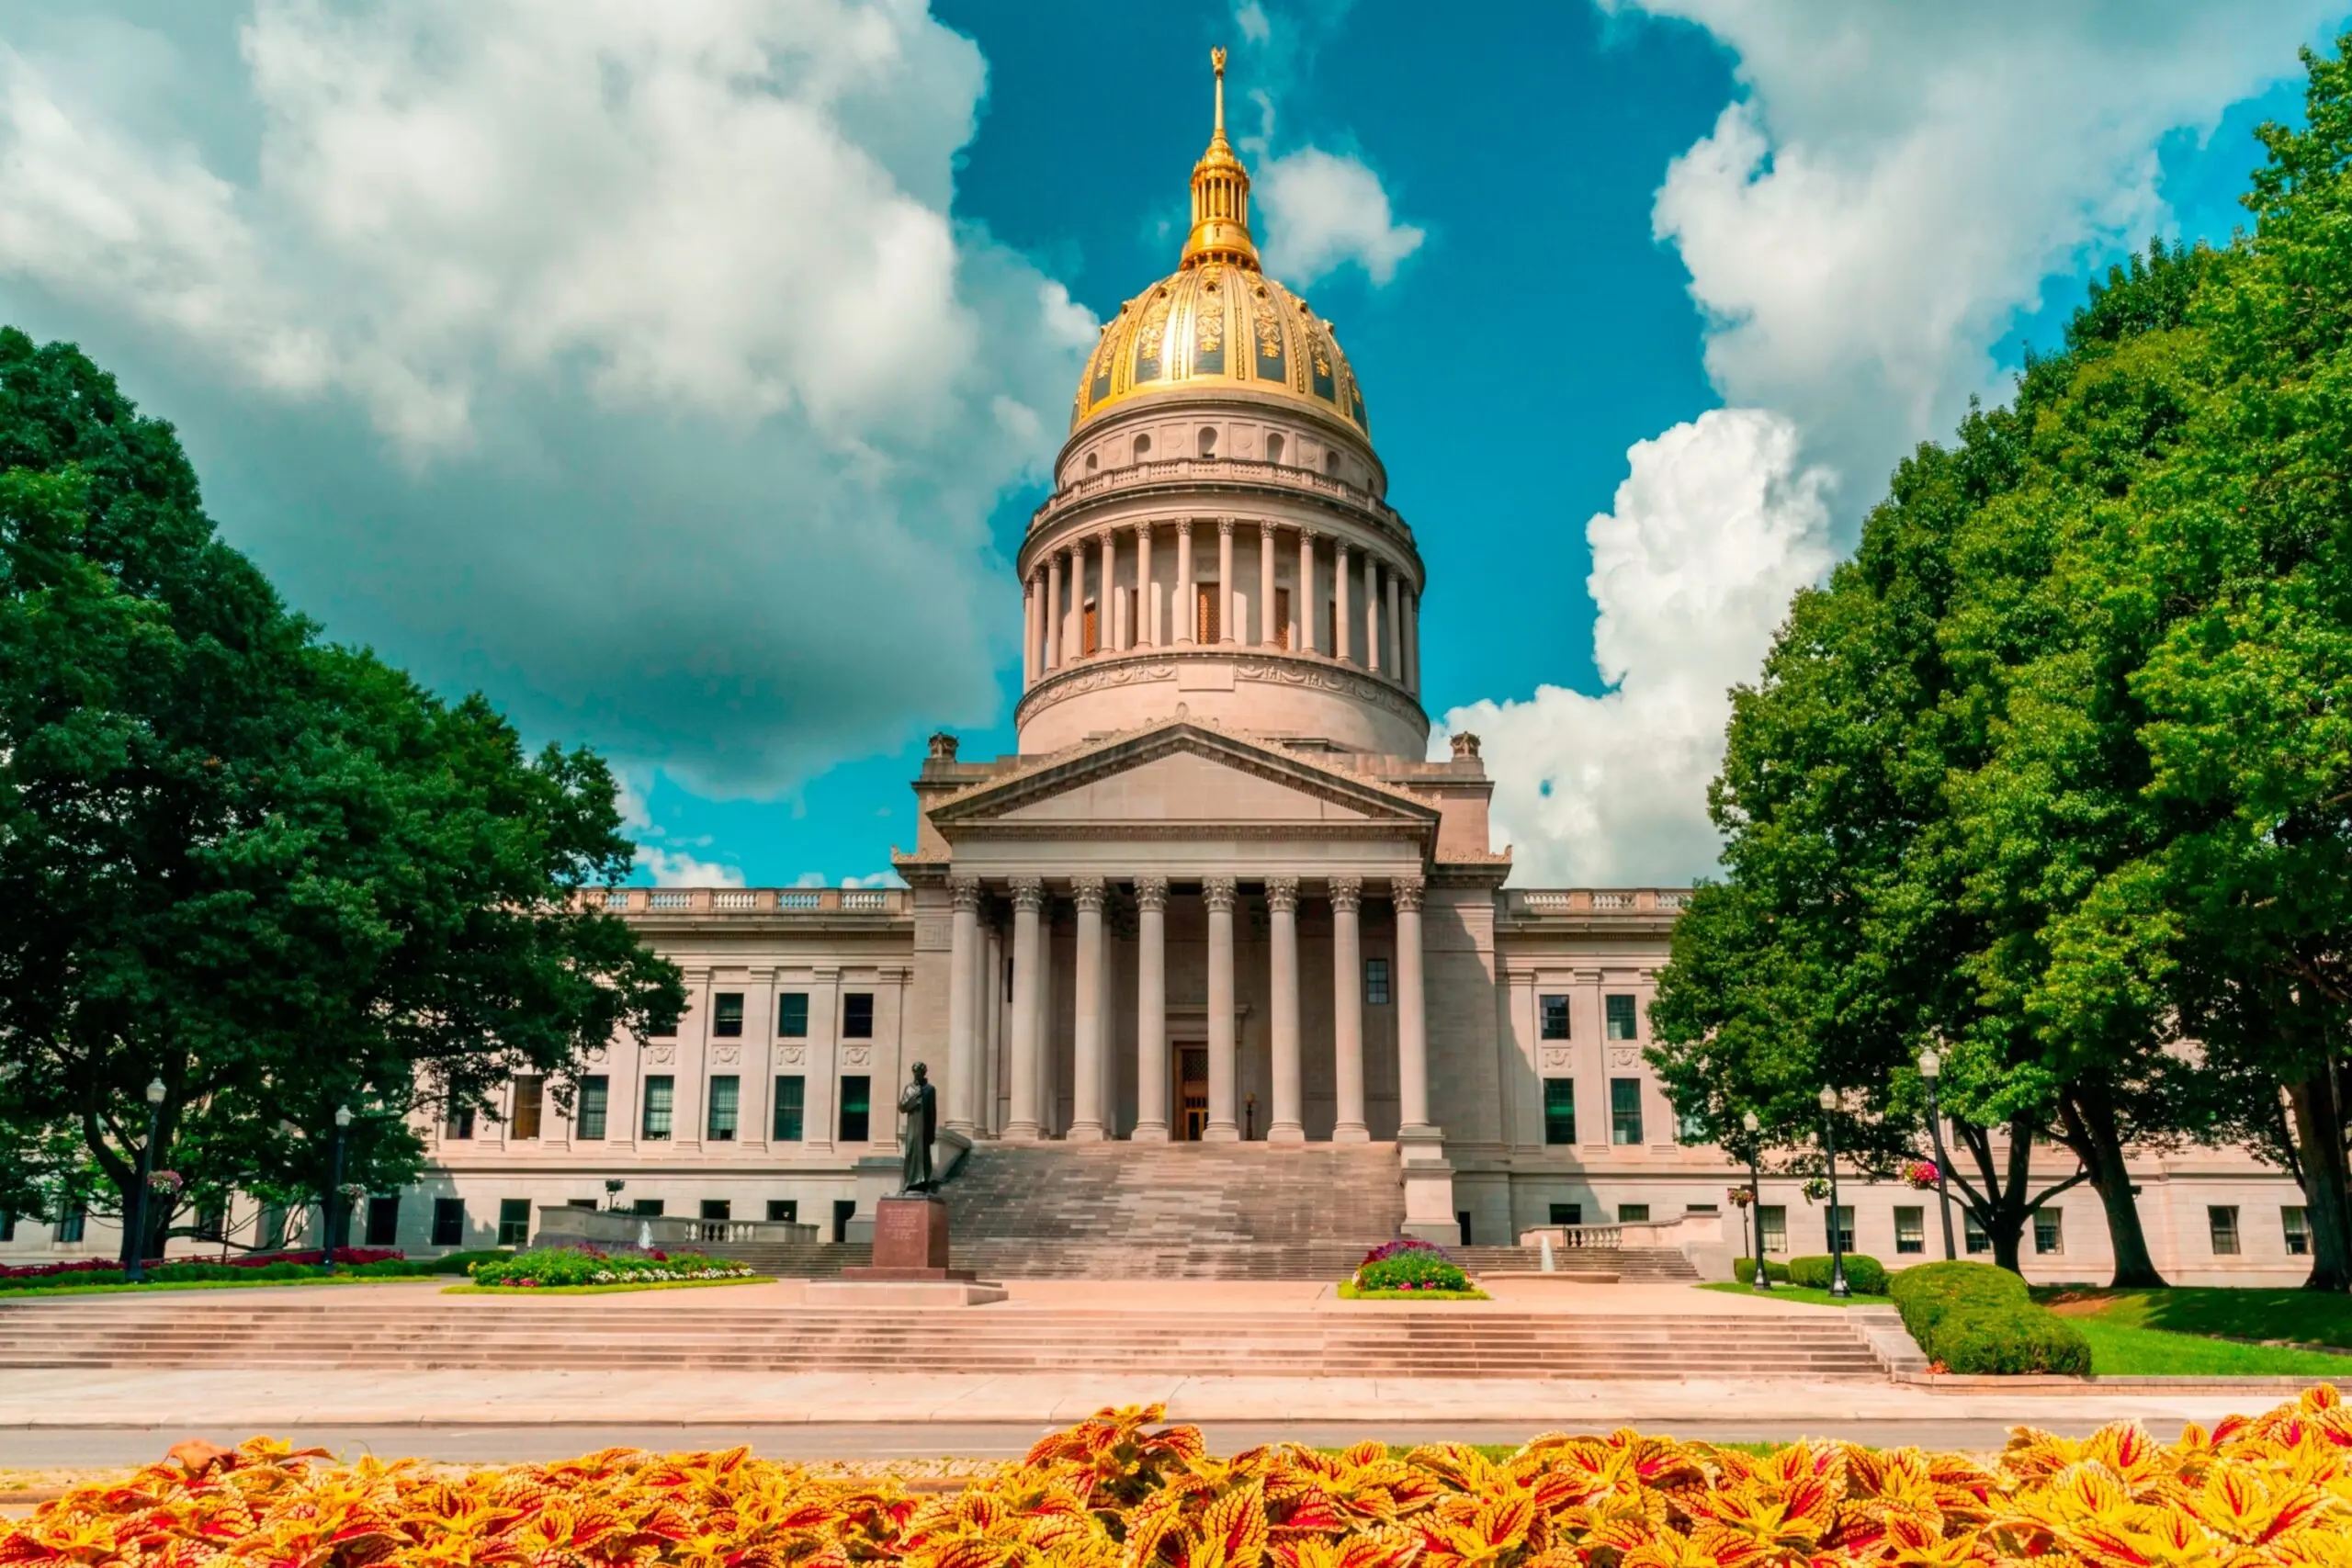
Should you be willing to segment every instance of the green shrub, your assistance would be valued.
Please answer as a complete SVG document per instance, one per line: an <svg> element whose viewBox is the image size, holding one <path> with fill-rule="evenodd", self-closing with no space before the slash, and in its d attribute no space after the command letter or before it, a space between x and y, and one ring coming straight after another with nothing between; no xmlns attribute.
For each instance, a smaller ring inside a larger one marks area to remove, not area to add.
<svg viewBox="0 0 2352 1568"><path fill-rule="evenodd" d="M1955 1261L1918 1266L1894 1276L1890 1292L1910 1334L1928 1359L1954 1373L2017 1374L2032 1372L2088 1373L2091 1364L2090 1346L2074 1326L2032 1302L2026 1282L2016 1274L1991 1265Z"/></svg>
<svg viewBox="0 0 2352 1568"><path fill-rule="evenodd" d="M435 1275L469 1275L473 1265L485 1260L506 1258L513 1255L496 1249L453 1252L434 1259L423 1260L419 1271Z"/></svg>
<svg viewBox="0 0 2352 1568"><path fill-rule="evenodd" d="M1849 1290L1856 1294L1878 1296L1886 1294L1889 1274L1882 1263L1868 1255L1848 1254L1843 1258L1844 1272ZM1787 1278L1791 1283L1826 1291L1830 1288L1832 1278L1832 1259L1825 1255L1793 1258L1789 1261Z"/></svg>
<svg viewBox="0 0 2352 1568"><path fill-rule="evenodd" d="M1765 1263L1767 1280L1776 1283L1789 1283L1791 1279L1789 1264L1768 1258ZM1735 1259L1733 1278L1738 1282L1745 1284L1752 1283L1754 1277L1754 1259L1746 1258Z"/></svg>
<svg viewBox="0 0 2352 1568"><path fill-rule="evenodd" d="M1360 1266L1352 1280L1358 1290L1432 1290L1463 1291L1472 1288L1465 1272L1434 1250L1415 1249L1372 1259Z"/></svg>
<svg viewBox="0 0 2352 1568"><path fill-rule="evenodd" d="M476 1261L469 1272L477 1285L541 1288L620 1283L640 1280L650 1282L749 1274L745 1265L695 1253L674 1253L663 1258L644 1254L624 1253L606 1255L582 1248L545 1247L510 1254L500 1252Z"/></svg>

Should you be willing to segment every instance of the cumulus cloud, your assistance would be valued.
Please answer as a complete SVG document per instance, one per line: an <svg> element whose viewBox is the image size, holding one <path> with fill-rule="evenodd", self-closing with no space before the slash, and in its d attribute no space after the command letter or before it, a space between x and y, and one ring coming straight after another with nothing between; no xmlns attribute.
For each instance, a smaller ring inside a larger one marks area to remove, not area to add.
<svg viewBox="0 0 2352 1568"><path fill-rule="evenodd" d="M1266 160L1253 175L1253 196L1264 213L1264 261L1270 272L1304 288L1351 264L1360 266L1376 287L1393 280L1399 264L1419 247L1426 236L1421 227L1396 222L1388 195L1378 175L1361 160L1308 146Z"/></svg>
<svg viewBox="0 0 2352 1568"><path fill-rule="evenodd" d="M971 134L986 73L977 49L909 0L741 0L650 7L627 0L422 1L360 8L290 0L155 7L35 6L0 57L0 300L16 319L79 340L119 370L151 409L180 422L227 526L334 635L371 642L441 686L482 684L536 730L578 736L713 793L775 794L818 764L896 745L922 723L988 721L997 700L992 670L1018 618L985 526L998 495L1041 463L1093 323L1054 281L951 215L954 159Z"/></svg>
<svg viewBox="0 0 2352 1568"><path fill-rule="evenodd" d="M1599 697L1545 684L1525 701L1481 701L1447 713L1443 730L1480 734L1497 782L1493 808L1499 841L1515 841L1514 881L1533 886L1604 886L1691 879L1714 864L1715 844L1704 808L1703 784L1719 763L1730 686L1754 676L1757 660L1796 590L1818 578L1831 563L1826 473L1801 463L1799 433L1787 418L1756 410L1716 410L1634 446L1611 512L1591 517L1586 531L1594 563L1586 585L1597 606L1595 657L1610 689Z"/></svg>
<svg viewBox="0 0 2352 1568"><path fill-rule="evenodd" d="M742 871L734 865L700 860L690 853L641 843L636 862L636 870L649 876L656 886L741 887L746 885Z"/></svg>

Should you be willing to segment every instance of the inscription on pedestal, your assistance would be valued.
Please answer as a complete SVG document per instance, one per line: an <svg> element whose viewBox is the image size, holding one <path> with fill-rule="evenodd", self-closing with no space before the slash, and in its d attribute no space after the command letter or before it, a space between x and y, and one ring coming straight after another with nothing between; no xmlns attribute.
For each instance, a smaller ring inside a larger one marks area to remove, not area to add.
<svg viewBox="0 0 2352 1568"><path fill-rule="evenodd" d="M878 1201L871 1261L876 1268L944 1269L949 1265L949 1235L947 1205L942 1201L922 1197L885 1198Z"/></svg>

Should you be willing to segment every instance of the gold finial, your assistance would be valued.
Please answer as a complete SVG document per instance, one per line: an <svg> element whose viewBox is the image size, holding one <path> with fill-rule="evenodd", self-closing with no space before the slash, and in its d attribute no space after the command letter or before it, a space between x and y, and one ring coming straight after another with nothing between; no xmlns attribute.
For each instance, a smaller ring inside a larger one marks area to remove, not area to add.
<svg viewBox="0 0 2352 1568"><path fill-rule="evenodd" d="M1215 83L1215 137L1223 139L1225 131L1225 107L1224 82L1227 53L1224 47L1214 47L1211 53Z"/></svg>
<svg viewBox="0 0 2352 1568"><path fill-rule="evenodd" d="M1248 225L1249 175L1227 139L1225 120L1225 73L1228 51L1217 46L1210 51L1215 81L1215 119L1212 139L1193 174L1193 225L1182 254L1182 265L1190 267L1210 261L1230 262L1255 269L1259 259Z"/></svg>

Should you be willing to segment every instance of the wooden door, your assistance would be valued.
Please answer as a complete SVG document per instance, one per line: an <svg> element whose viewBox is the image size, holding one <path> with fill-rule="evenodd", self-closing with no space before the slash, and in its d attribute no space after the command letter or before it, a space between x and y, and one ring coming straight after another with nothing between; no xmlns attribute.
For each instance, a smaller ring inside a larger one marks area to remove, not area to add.
<svg viewBox="0 0 2352 1568"><path fill-rule="evenodd" d="M1208 1065L1206 1045L1180 1046L1177 1054L1178 1089L1177 1101L1181 1111L1181 1127L1179 1134L1182 1141L1201 1141L1208 1118Z"/></svg>

